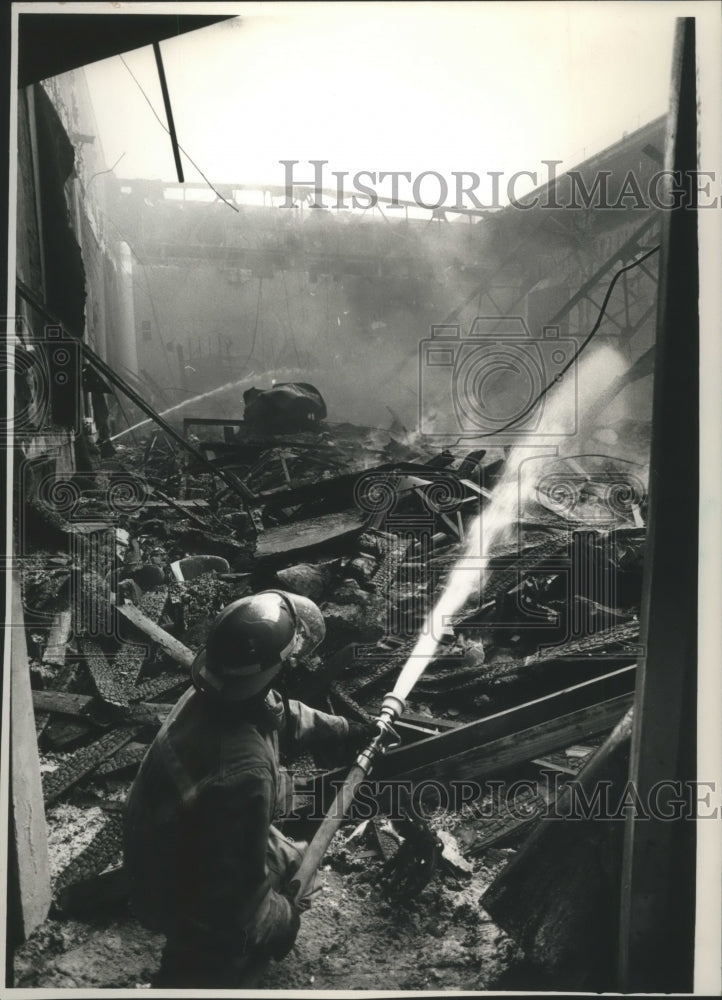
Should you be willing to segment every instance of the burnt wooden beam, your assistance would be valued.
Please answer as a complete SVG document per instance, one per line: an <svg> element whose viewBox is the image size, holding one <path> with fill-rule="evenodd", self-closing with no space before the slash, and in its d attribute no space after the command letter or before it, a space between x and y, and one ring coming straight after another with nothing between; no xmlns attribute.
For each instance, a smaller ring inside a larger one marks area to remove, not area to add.
<svg viewBox="0 0 722 1000"><path fill-rule="evenodd" d="M46 647L42 656L42 663L61 667L65 665L68 642L70 638L72 626L72 611L68 609L59 612L54 619L49 634Z"/></svg>
<svg viewBox="0 0 722 1000"><path fill-rule="evenodd" d="M358 511L348 511L331 514L270 528L260 534L257 539L256 550L256 559L283 559L300 556L300 554L332 546L337 543L353 538L363 531L366 523L365 519Z"/></svg>
<svg viewBox="0 0 722 1000"><path fill-rule="evenodd" d="M208 501L200 498L186 499L179 499L171 498L173 501L173 507L184 513L189 510L206 511L209 507ZM156 487L152 487L154 493L164 498L160 500L146 500L143 505L143 510L157 510L166 508L168 505L168 500Z"/></svg>
<svg viewBox="0 0 722 1000"><path fill-rule="evenodd" d="M80 640L81 647L87 668L91 676L95 689L102 700L111 705L122 706L127 704L128 700L127 684L123 682L122 676L112 667L99 644L87 635Z"/></svg>
<svg viewBox="0 0 722 1000"><path fill-rule="evenodd" d="M124 712L124 721L130 724L153 728L159 728L163 723L174 706L167 703L156 703L141 702L130 705Z"/></svg>
<svg viewBox="0 0 722 1000"><path fill-rule="evenodd" d="M691 782L696 779L697 619L699 535L699 286L696 195L698 159L695 17L677 19L665 155L665 186L687 192L687 203L662 212L655 373L653 393L648 526L640 621L640 638L645 654L639 658L629 776L642 800L659 781ZM696 853L696 823L684 819L673 822L658 817L643 821L632 815L627 818L622 881L618 989L622 992L693 992L694 981Z"/></svg>
<svg viewBox="0 0 722 1000"><path fill-rule="evenodd" d="M100 776L111 776L127 771L136 771L148 750L148 745L133 742L128 744L112 756L103 761L97 768L96 773Z"/></svg>
<svg viewBox="0 0 722 1000"><path fill-rule="evenodd" d="M93 772L99 763L116 752L132 740L136 734L136 729L115 729L87 746L81 748L68 756L58 769L43 778L43 795L47 806L57 801L64 792Z"/></svg>
<svg viewBox="0 0 722 1000"><path fill-rule="evenodd" d="M586 819L574 803L582 801L593 803L596 792L609 787L609 813L623 796L626 785L632 712L625 714L603 745L592 756L574 780L557 794L552 815L540 819L526 842L481 898L484 907L494 919L524 950L526 971L518 971L518 980L504 987L511 990L550 989L554 991L593 992L614 990L623 831L623 820L606 818L604 800L589 809Z"/></svg>
<svg viewBox="0 0 722 1000"><path fill-rule="evenodd" d="M103 707L95 696L69 694L65 692L32 691L32 701L36 712L47 712L80 719L99 726L105 726L123 724L151 726L159 727L174 705L166 703L158 703L138 702L115 710L114 717L102 711Z"/></svg>
<svg viewBox="0 0 722 1000"><path fill-rule="evenodd" d="M130 624L152 642L161 648L164 653L182 667L189 669L195 657L195 653L149 618L141 609L131 604L116 605L116 610L119 616Z"/></svg>
<svg viewBox="0 0 722 1000"><path fill-rule="evenodd" d="M32 694L33 705L36 712L43 712L66 715L72 717L94 721L93 710L97 705L97 698L93 696L74 694L61 691L35 690Z"/></svg>
<svg viewBox="0 0 722 1000"><path fill-rule="evenodd" d="M401 735L406 735L408 741L416 740L438 734L438 729L416 723L400 720L395 723L395 727Z"/></svg>
<svg viewBox="0 0 722 1000"><path fill-rule="evenodd" d="M635 667L626 667L609 674L500 712L414 744L388 753L375 772L379 776L386 776L387 772L396 775L410 771L501 738L519 733L533 726L542 725L567 714L616 697L627 695L633 691ZM573 743L576 739L570 739L566 745Z"/></svg>
<svg viewBox="0 0 722 1000"><path fill-rule="evenodd" d="M528 834L554 802L554 798L547 799L542 795L531 794L523 800L523 808L500 810L499 814L483 824L480 833L466 850L466 854L471 857L479 857L491 848L511 839L515 840L521 835Z"/></svg>
<svg viewBox="0 0 722 1000"><path fill-rule="evenodd" d="M513 737L535 726L542 726L569 714L618 698L630 696L634 689L635 666L629 666L560 691L502 711L473 722L391 751L379 760L373 775L373 779L382 779L401 775L433 768L439 761L463 754L506 737ZM345 780L347 769L338 769L319 777L312 782L314 794L324 795L333 781ZM567 746L581 739L581 735L573 735L559 746ZM531 759L549 751L536 749L525 759Z"/></svg>
<svg viewBox="0 0 722 1000"><path fill-rule="evenodd" d="M623 656L626 652L631 660L638 654L639 622L625 622L562 644L545 646L538 651L526 657L523 662L524 667L540 663L572 658L597 657L604 654Z"/></svg>
<svg viewBox="0 0 722 1000"><path fill-rule="evenodd" d="M10 752L7 856L8 894L7 929L8 941L12 947L27 939L36 927L46 919L51 900L49 858L39 759L31 694L29 665L21 593L21 581L18 573L14 573L10 582L12 589L11 620L6 623L5 637L10 647Z"/></svg>
<svg viewBox="0 0 722 1000"><path fill-rule="evenodd" d="M631 705L633 695L629 693L548 721L412 770L403 771L397 776L417 783L431 779L445 783L460 780L481 780L508 771L540 755L562 748L579 739L594 736L613 728Z"/></svg>
<svg viewBox="0 0 722 1000"><path fill-rule="evenodd" d="M419 713L405 711L403 714L403 721L413 724L417 724L429 728L443 731L459 729L463 723L448 719L439 718Z"/></svg>
<svg viewBox="0 0 722 1000"><path fill-rule="evenodd" d="M107 815L105 824L95 835L90 842L60 873L56 881L55 890L59 894L67 888L79 882L91 879L109 865L117 862L122 851L122 818L117 812Z"/></svg>
<svg viewBox="0 0 722 1000"><path fill-rule="evenodd" d="M130 700L134 702L139 701L148 701L171 692L179 692L190 684L190 677L184 674L178 673L169 674L165 673L155 677L151 678L137 685L130 693Z"/></svg>
<svg viewBox="0 0 722 1000"><path fill-rule="evenodd" d="M51 692L56 691L62 692L67 690L76 677L78 662L70 662L58 670L56 674L51 680L47 691ZM47 712L39 711L36 707L35 712L35 722L36 734L39 740L46 729L50 720L50 716Z"/></svg>
<svg viewBox="0 0 722 1000"><path fill-rule="evenodd" d="M140 678L143 665L150 652L150 647L143 631L133 626L125 617L117 615L117 606L113 605L111 610L116 613L115 622L118 627L118 634L124 641L113 657L113 668L123 679L123 683L132 691ZM144 617L156 623L163 613L167 602L168 594L168 587L159 587L143 593L138 602L137 607Z"/></svg>

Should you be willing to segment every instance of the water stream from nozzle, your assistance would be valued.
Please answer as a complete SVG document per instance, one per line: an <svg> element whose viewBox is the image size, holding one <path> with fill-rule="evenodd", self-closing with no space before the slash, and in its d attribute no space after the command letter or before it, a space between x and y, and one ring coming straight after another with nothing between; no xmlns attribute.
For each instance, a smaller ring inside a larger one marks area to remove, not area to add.
<svg viewBox="0 0 722 1000"><path fill-rule="evenodd" d="M244 377L244 378L231 382L225 384L174 405L164 410L159 412L159 416L164 417L174 412L182 409L190 405L211 397L217 394L243 384L245 382L249 381L249 376ZM111 441L117 440L127 434L152 422L152 418L147 418L132 426L124 429L111 437Z"/></svg>
<svg viewBox="0 0 722 1000"><path fill-rule="evenodd" d="M493 547L502 541L520 517L525 502L531 497L541 471L539 460L530 463L529 458L538 458L542 449L527 445L514 445L508 456L503 474L487 507L483 509L469 527L464 552L450 573L438 601L426 620L421 634L397 681L392 694L404 701L434 657L441 637L451 618L473 594L481 596ZM611 383L623 370L625 364L620 354L612 347L602 346L580 361L576 380L569 378L562 381L547 395L543 412L534 437L542 441L554 440L553 435L562 443L574 433L583 437L585 432L583 407L588 411ZM551 461L557 458L554 446L550 446L547 453Z"/></svg>

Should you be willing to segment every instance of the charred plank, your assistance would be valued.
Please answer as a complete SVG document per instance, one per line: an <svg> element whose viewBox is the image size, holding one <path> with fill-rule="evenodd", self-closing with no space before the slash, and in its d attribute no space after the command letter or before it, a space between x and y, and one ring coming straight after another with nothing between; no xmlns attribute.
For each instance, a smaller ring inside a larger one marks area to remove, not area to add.
<svg viewBox="0 0 722 1000"><path fill-rule="evenodd" d="M358 535L364 530L365 520L358 512L347 511L269 528L258 536L256 548L257 559L282 559L302 553L331 547Z"/></svg>
<svg viewBox="0 0 722 1000"><path fill-rule="evenodd" d="M89 745L72 753L57 770L43 777L43 793L46 805L50 805L59 799L61 795L95 770L99 763L119 750L135 737L137 730L131 729L117 729L108 733Z"/></svg>
<svg viewBox="0 0 722 1000"><path fill-rule="evenodd" d="M195 657L195 653L158 625L139 608L131 604L125 604L117 607L117 611L120 616L153 643L161 648L163 652L182 667L189 669Z"/></svg>

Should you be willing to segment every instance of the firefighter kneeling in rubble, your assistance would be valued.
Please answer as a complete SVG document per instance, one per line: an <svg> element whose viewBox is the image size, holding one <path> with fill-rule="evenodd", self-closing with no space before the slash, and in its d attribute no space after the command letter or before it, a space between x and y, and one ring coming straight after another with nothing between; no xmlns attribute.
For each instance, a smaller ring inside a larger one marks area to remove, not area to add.
<svg viewBox="0 0 722 1000"><path fill-rule="evenodd" d="M267 591L228 604L212 625L206 646L192 664L193 687L181 698L168 717L144 759L128 798L125 823L124 856L133 908L145 926L165 934L167 941L155 986L235 988L250 984L270 958L281 959L290 951L298 934L301 913L309 906L309 894L297 899L289 887L303 851L271 824L289 802L290 778L279 766L278 736L285 728L300 743L335 740L356 747L367 734L368 728L340 717L318 712L271 689L274 680L284 692L281 672L293 657L309 654L322 641L326 630L321 612L311 600L280 591Z"/></svg>

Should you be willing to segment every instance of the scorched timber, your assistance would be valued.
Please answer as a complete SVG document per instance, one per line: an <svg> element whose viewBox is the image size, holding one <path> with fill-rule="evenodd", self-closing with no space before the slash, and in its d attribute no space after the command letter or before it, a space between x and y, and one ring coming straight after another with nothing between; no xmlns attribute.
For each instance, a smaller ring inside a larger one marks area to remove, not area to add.
<svg viewBox="0 0 722 1000"><path fill-rule="evenodd" d="M190 510L206 511L209 507L208 501L201 498L195 498L191 499L173 499L173 503L176 508L184 512ZM143 510L157 510L165 508L168 502L164 499L162 500L146 500L143 505ZM159 493L157 487L153 487L154 492Z"/></svg>
<svg viewBox="0 0 722 1000"><path fill-rule="evenodd" d="M137 736L135 729L123 729L110 732L91 744L78 750L67 758L56 771L44 776L43 785L43 794L46 806L51 805L66 791L93 771L101 761L114 754Z"/></svg>
<svg viewBox="0 0 722 1000"><path fill-rule="evenodd" d="M553 661L569 658L598 657L605 654L611 657L623 655L636 656L638 652L639 622L635 621L617 625L613 627L558 646L550 646L525 658L524 665Z"/></svg>
<svg viewBox="0 0 722 1000"><path fill-rule="evenodd" d="M629 693L529 728L413 770L402 772L400 776L415 783L430 779L446 782L463 779L484 779L516 767L538 756L564 747L581 738L588 738L612 729L632 704L633 694Z"/></svg>
<svg viewBox="0 0 722 1000"><path fill-rule="evenodd" d="M103 826L84 849L80 852L58 876L55 888L59 891L76 883L93 877L109 865L117 861L122 851L122 819L115 815L110 815Z"/></svg>
<svg viewBox="0 0 722 1000"><path fill-rule="evenodd" d="M119 650L113 658L113 667L120 681L124 684L131 687L137 682L144 662L148 653L148 645L144 642L124 641ZM168 598L168 592L167 587L146 591L140 599L139 606L134 610L143 615L143 620L154 623L162 614ZM113 610L119 612L131 605L116 606L112 605ZM132 629L133 636L144 635L143 630ZM127 615L121 615L120 620L123 625L129 620ZM119 629L119 635L124 636L123 630Z"/></svg>
<svg viewBox="0 0 722 1000"><path fill-rule="evenodd" d="M96 722L93 712L93 707L97 705L97 699L93 696L81 695L58 691L42 691L34 690L32 694L35 713L54 713L82 719L89 722Z"/></svg>
<svg viewBox="0 0 722 1000"><path fill-rule="evenodd" d="M181 688L185 688L189 682L190 678L177 672L176 674L162 674L141 683L131 690L130 697L131 702L142 701L148 701L171 692L177 691L179 696Z"/></svg>
<svg viewBox="0 0 722 1000"><path fill-rule="evenodd" d="M419 742L412 746L390 751L380 763L376 772L378 776L398 775L461 753L503 737L513 736L533 726L544 725L569 714L617 697L631 694L634 689L635 667L630 666L498 713ZM539 755L539 751L531 754L530 759ZM566 745L576 742L576 739L569 739Z"/></svg>
<svg viewBox="0 0 722 1000"><path fill-rule="evenodd" d="M130 743L115 754L101 763L96 770L97 776L107 776L119 774L127 770L137 770L148 749L148 745L137 743Z"/></svg>
<svg viewBox="0 0 722 1000"><path fill-rule="evenodd" d="M520 584L524 576L539 566L550 569L555 566L555 561L563 560L568 550L569 540L567 534L560 537L555 535L541 543L525 550L517 557L506 557L490 567L489 580L484 588L484 601L496 600Z"/></svg>
<svg viewBox="0 0 722 1000"><path fill-rule="evenodd" d="M168 703L156 703L138 702L116 710L112 719L107 711L101 716L102 706L96 697L70 694L63 692L32 691L35 712L49 712L80 719L98 726L107 726L111 724L126 724L159 727L173 706Z"/></svg>
<svg viewBox="0 0 722 1000"><path fill-rule="evenodd" d="M553 798L549 801L542 795L536 795L531 793L520 802L517 797L513 809L502 810L499 815L490 822L485 822L481 833L467 850L467 854L473 857L479 857L491 848L511 839L515 839L520 833L526 833L538 822L540 818L553 802Z"/></svg>
<svg viewBox="0 0 722 1000"><path fill-rule="evenodd" d="M541 819L529 839L483 896L482 903L497 923L521 945L537 986L539 979L565 991L615 991L614 971L619 928L623 822L590 812L589 817L560 822L551 817ZM607 788L612 808L627 784L632 713L625 714L603 745L586 762L575 780L575 795L580 788L589 802L598 790ZM556 798L555 814L562 817L571 813L572 789L569 785ZM522 982L514 988L526 988L528 984Z"/></svg>
<svg viewBox="0 0 722 1000"><path fill-rule="evenodd" d="M85 662L92 679L94 687L103 701L111 705L120 706L127 705L128 697L126 685L115 670L111 667L101 647L89 637L84 637L81 641L81 647L85 658Z"/></svg>
<svg viewBox="0 0 722 1000"><path fill-rule="evenodd" d="M64 610L58 613L53 622L48 638L47 645L42 657L42 663L61 667L65 665L66 651L72 628L72 611Z"/></svg>
<svg viewBox="0 0 722 1000"><path fill-rule="evenodd" d="M172 636L149 618L138 608L130 603L116 607L118 614L154 643L160 647L170 658L183 667L189 669L193 661L195 654L179 640Z"/></svg>
<svg viewBox="0 0 722 1000"><path fill-rule="evenodd" d="M431 770L436 765L508 737L513 744L524 731L556 723L563 717L591 709L603 703L630 697L634 690L636 666L629 666L546 696L494 714L485 718L391 751L379 760L374 778L389 778L424 770L424 777L431 777ZM559 734L546 740L535 739L530 752L521 751L521 763L586 738L580 735L607 715L604 709L596 714L592 713L585 722L580 715L578 720L568 719L564 726L559 726ZM314 791L323 794L333 781L344 780L347 771L339 769L322 776L314 781ZM613 727L619 719L613 717L608 728ZM609 715L617 710L614 706Z"/></svg>
<svg viewBox="0 0 722 1000"><path fill-rule="evenodd" d="M328 547L356 536L364 530L365 520L359 513L347 512L318 517L270 528L260 534L257 540L256 553L257 559L284 559L299 556L301 553Z"/></svg>

